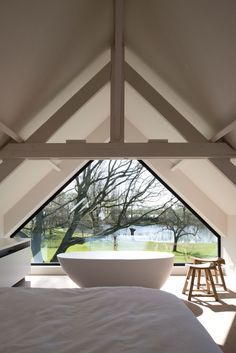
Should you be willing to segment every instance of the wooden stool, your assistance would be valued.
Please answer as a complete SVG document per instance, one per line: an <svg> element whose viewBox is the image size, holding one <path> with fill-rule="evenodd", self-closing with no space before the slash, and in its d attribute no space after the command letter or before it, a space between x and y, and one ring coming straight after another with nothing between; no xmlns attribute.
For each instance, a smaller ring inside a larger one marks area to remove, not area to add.
<svg viewBox="0 0 236 353"><path fill-rule="evenodd" d="M216 281L215 279L216 284L223 286L224 290L227 291L227 289L224 278L222 268L222 264L225 264L225 260L224 259L219 257L211 258L204 258L192 257L194 265L195 264L207 263L211 262L214 266L214 268L212 268ZM200 283L201 271L197 274L199 275L198 280L198 288L200 287ZM218 276L218 274L221 280L221 283L219 283Z"/></svg>
<svg viewBox="0 0 236 353"><path fill-rule="evenodd" d="M185 294L187 290L189 280L191 279L188 297L188 300L191 301L194 284L195 276L197 273L198 277L198 285L196 286L199 286L198 290L200 290L199 278L200 278L199 274L201 274L201 271L204 271L206 280L206 285L207 293L215 297L216 302L217 301L219 300L218 296L212 276L211 270L214 269L214 264L207 262L209 263L197 264L188 264L189 267L185 282L182 293ZM211 288L212 290L212 295L211 292Z"/></svg>

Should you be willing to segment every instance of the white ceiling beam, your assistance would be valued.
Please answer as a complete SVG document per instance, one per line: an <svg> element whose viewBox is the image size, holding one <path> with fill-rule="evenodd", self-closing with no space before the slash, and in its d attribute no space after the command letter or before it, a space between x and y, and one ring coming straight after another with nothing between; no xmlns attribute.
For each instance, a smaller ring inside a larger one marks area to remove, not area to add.
<svg viewBox="0 0 236 353"><path fill-rule="evenodd" d="M171 125L175 127L179 132L187 141L196 142L205 142L205 139L197 129L185 118L164 98L160 94L140 75L127 63L125 63L125 80L145 99L168 121L169 121Z"/></svg>
<svg viewBox="0 0 236 353"><path fill-rule="evenodd" d="M124 45L123 38L124 18L123 14L124 10L124 0L114 0L114 42L111 51L111 105L110 140L113 142L124 142Z"/></svg>
<svg viewBox="0 0 236 353"><path fill-rule="evenodd" d="M52 168L58 172L62 171L61 170L61 168L55 163L56 162L52 160L48 160L49 163Z"/></svg>
<svg viewBox="0 0 236 353"><path fill-rule="evenodd" d="M236 120L234 120L234 121L226 126L222 129L209 140L212 142L216 142L222 138L233 130L236 129Z"/></svg>
<svg viewBox="0 0 236 353"><path fill-rule="evenodd" d="M0 130L4 133L10 137L15 141L20 143L25 141L19 136L19 135L5 124L1 122L0 123Z"/></svg>
<svg viewBox="0 0 236 353"><path fill-rule="evenodd" d="M94 76L76 93L60 108L38 129L25 141L28 142L45 142L79 109L95 94L106 84L110 81L110 77L111 69L110 63L108 63ZM0 167L0 182L3 180L21 164L23 160L4 160Z"/></svg>
<svg viewBox="0 0 236 353"><path fill-rule="evenodd" d="M145 99L158 111L162 114L163 117L168 120L184 138L189 142L207 142L207 140L196 128L165 99L140 75L132 68L129 64L125 63L125 80ZM228 159L217 160L215 159L210 159L211 163L222 173L234 184L236 185L236 172L235 165Z"/></svg>
<svg viewBox="0 0 236 353"><path fill-rule="evenodd" d="M210 139L210 142L216 142L220 140L223 137L235 129L236 129L236 120L226 126L222 129ZM175 170L180 168L182 165L183 160L180 160L173 164L173 166L171 168L172 171L176 171ZM231 163L233 163L234 164L232 160ZM232 145L231 147L233 147Z"/></svg>
<svg viewBox="0 0 236 353"><path fill-rule="evenodd" d="M194 184L192 180L187 177L180 169L176 174L171 171L171 166L172 162L168 160L161 159L153 159L149 160L143 160L148 166L183 198L194 210L206 220L209 224L221 234L227 234L227 227L226 216L222 209L207 196L198 186ZM135 140L146 142L147 138L130 121L126 119L126 131L127 137L130 141L134 136ZM183 163L188 160L184 160L180 163Z"/></svg>
<svg viewBox="0 0 236 353"><path fill-rule="evenodd" d="M22 223L25 220L31 215L41 206L43 202L54 193L82 167L87 162L84 160L79 160L76 159L72 160L64 160L60 162L59 166L61 170L60 173L56 173L50 172L26 194L21 199L16 201L13 190L9 190L9 195L12 199L12 207L4 214L4 232L5 236L12 234ZM110 118L107 117L93 132L88 135L87 139L91 142L103 142L109 140L109 134Z"/></svg>
<svg viewBox="0 0 236 353"><path fill-rule="evenodd" d="M76 93L60 108L56 112L36 131L25 141L30 142L46 142L55 132L57 130L77 111L91 98L110 80L111 67L109 63L95 75Z"/></svg>
<svg viewBox="0 0 236 353"><path fill-rule="evenodd" d="M0 150L0 158L3 159L27 158L32 159L71 159L75 158L82 159L117 159L128 158L132 159L157 158L172 159L174 158L179 159L226 158L236 158L236 150L231 149L226 143L162 143L105 143L84 143L80 141L78 144L74 143L29 143L19 144L13 143L7 145Z"/></svg>
<svg viewBox="0 0 236 353"><path fill-rule="evenodd" d="M236 185L236 166L231 162L234 157L230 159L210 159L211 162L222 174L226 176Z"/></svg>
<svg viewBox="0 0 236 353"><path fill-rule="evenodd" d="M173 164L171 167L171 170L174 171L180 168L182 165L184 161L185 160L179 160L174 163Z"/></svg>

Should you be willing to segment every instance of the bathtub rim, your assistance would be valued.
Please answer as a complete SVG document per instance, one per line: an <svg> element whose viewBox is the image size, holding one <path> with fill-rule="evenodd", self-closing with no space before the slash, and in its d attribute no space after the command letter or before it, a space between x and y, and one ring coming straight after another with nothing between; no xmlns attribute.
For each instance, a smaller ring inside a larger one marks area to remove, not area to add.
<svg viewBox="0 0 236 353"><path fill-rule="evenodd" d="M174 254L166 252L144 251L114 251L108 250L110 251L93 251L79 252L75 252L61 253L57 255L59 261L62 257L62 259L70 259L71 261L76 260L89 260L93 261L106 260L110 261L114 260L121 261L132 261L139 260L137 261L148 260L161 260L174 258Z"/></svg>

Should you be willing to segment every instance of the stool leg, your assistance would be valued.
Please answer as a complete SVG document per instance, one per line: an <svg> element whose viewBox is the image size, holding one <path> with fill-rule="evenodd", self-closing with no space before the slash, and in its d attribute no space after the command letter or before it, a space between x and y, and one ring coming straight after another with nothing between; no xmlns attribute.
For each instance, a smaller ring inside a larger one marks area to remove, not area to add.
<svg viewBox="0 0 236 353"><path fill-rule="evenodd" d="M208 272L208 276L210 281L213 293L216 301L217 301L219 300L218 295L216 291L215 285L212 277L211 270L209 269L206 271Z"/></svg>
<svg viewBox="0 0 236 353"><path fill-rule="evenodd" d="M187 289L188 283L191 273L191 270L193 270L189 267L186 277L185 282L183 289L182 294L185 294Z"/></svg>
<svg viewBox="0 0 236 353"><path fill-rule="evenodd" d="M218 267L219 273L222 283L224 290L227 291L227 289L224 278L222 268L220 263L218 263Z"/></svg>
<svg viewBox="0 0 236 353"><path fill-rule="evenodd" d="M208 271L206 268L205 270L205 273L206 285L208 295L210 292L209 277L208 275Z"/></svg>
<svg viewBox="0 0 236 353"><path fill-rule="evenodd" d="M198 278L197 285L197 289L200 289L200 286L201 282L200 284L201 278L201 269L199 269L198 272Z"/></svg>
<svg viewBox="0 0 236 353"><path fill-rule="evenodd" d="M217 269L217 265L214 270L215 277L217 285L219 283Z"/></svg>
<svg viewBox="0 0 236 353"><path fill-rule="evenodd" d="M192 270L192 276L190 286L188 297L188 300L191 301L193 287L194 285L195 273L196 271L194 267Z"/></svg>

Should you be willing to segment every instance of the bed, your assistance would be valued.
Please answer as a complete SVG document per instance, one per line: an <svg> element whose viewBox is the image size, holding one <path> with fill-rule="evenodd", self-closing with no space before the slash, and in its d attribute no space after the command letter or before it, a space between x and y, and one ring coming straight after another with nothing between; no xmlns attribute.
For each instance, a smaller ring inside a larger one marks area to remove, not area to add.
<svg viewBox="0 0 236 353"><path fill-rule="evenodd" d="M96 287L98 288L68 289L16 288L0 288L1 317L0 322L0 352L8 353L12 352L23 353L129 353L221 353L221 351L191 312L176 296L160 290L138 287Z"/></svg>

